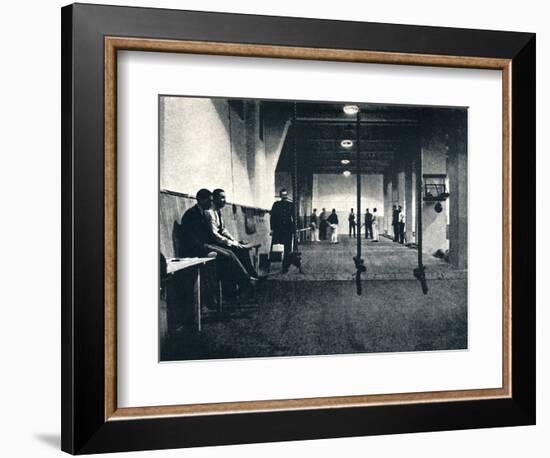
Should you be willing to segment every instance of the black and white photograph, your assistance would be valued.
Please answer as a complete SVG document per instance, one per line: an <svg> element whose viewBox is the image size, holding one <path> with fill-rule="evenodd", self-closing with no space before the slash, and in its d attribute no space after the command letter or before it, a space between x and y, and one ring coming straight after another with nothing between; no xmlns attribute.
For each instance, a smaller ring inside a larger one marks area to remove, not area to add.
<svg viewBox="0 0 550 458"><path fill-rule="evenodd" d="M291 357L372 353L468 350L468 107L384 104L361 101L286 100L186 96L182 94L160 94L158 98L159 214L159 361L164 362L217 359Z"/></svg>
<svg viewBox="0 0 550 458"><path fill-rule="evenodd" d="M442 6L437 0L377 2L317 2L232 0L90 0L83 3L32 0L4 4L1 33L3 39L2 170L2 360L3 456L10 458L59 458L62 454L125 457L245 458L342 457L464 458L485 455L501 458L545 457L550 434L548 377L550 312L549 240L550 214L545 203L550 198L547 122L550 111L548 80L550 37L546 4L529 0L498 5L471 0Z"/></svg>

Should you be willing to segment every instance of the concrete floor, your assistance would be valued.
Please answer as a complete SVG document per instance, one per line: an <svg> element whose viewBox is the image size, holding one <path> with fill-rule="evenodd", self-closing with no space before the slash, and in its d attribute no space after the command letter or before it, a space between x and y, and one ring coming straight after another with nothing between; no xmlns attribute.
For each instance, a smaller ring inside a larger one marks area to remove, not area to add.
<svg viewBox="0 0 550 458"><path fill-rule="evenodd" d="M287 274L278 273L279 266L274 266L269 280L259 285L256 292L256 306L226 306L226 314L220 315L213 312L204 317L202 333L198 333L193 325L180 326L171 337L161 336L161 361L177 360L314 355L386 352L449 350L467 348L467 279L464 271L458 276L440 275L429 281L429 295L423 295L419 284L411 274L416 264L416 251L381 238L380 244L367 242L365 258L369 272L372 276L363 282L363 296L357 296L352 278L354 267L351 259L355 241L342 239L342 243L335 245L324 242L302 245L304 275L291 272ZM429 269L433 272L454 273L450 266L437 258L425 259ZM163 319L163 311L161 307L161 324Z"/></svg>
<svg viewBox="0 0 550 458"><path fill-rule="evenodd" d="M312 242L306 242L300 245L299 249L302 253L302 276L293 267L288 274L282 274L280 263L272 265L270 278L281 281L326 280L353 280L355 272L353 258L356 254L356 239L345 235L339 237L339 243L335 245L328 241ZM386 237L381 236L378 243L362 238L362 254L367 270L365 279L382 280L405 280L414 279L413 270L418 266L417 250L395 242ZM428 254L423 254L423 263L426 267L426 274L429 279L462 279L467 277L467 271L453 268L449 263Z"/></svg>

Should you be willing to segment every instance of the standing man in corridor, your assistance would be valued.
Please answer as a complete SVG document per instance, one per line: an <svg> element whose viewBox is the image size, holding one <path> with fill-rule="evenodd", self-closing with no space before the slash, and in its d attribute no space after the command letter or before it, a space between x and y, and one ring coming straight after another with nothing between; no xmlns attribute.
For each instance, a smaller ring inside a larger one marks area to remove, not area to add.
<svg viewBox="0 0 550 458"><path fill-rule="evenodd" d="M270 221L272 240L272 244L284 244L284 259L287 259L288 254L292 251L292 244L295 231L294 211L294 207L293 203L289 201L287 190L283 188L280 192L280 201L276 201L273 205L270 214ZM283 272L288 271L288 265L283 261Z"/></svg>
<svg viewBox="0 0 550 458"><path fill-rule="evenodd" d="M398 206L398 229L399 243L404 244L405 242L405 223L406 219L405 214L401 206Z"/></svg>
<svg viewBox="0 0 550 458"><path fill-rule="evenodd" d="M373 215L374 214L370 213L369 208L366 209L365 220L365 239L368 239L370 234L370 238L373 239L373 226L372 228Z"/></svg>
<svg viewBox="0 0 550 458"><path fill-rule="evenodd" d="M353 209L352 207L350 213L348 217L349 229L349 237L351 238L353 233L353 236L355 239L356 235L356 217Z"/></svg>
<svg viewBox="0 0 550 458"><path fill-rule="evenodd" d="M392 205L392 226L394 235L393 239L394 243L399 241L399 220L398 222L399 216L399 212L396 205Z"/></svg>
<svg viewBox="0 0 550 458"><path fill-rule="evenodd" d="M322 210L319 216L319 230L320 240L326 240L327 236L327 229L328 225L327 221L328 215L325 208L322 208Z"/></svg>

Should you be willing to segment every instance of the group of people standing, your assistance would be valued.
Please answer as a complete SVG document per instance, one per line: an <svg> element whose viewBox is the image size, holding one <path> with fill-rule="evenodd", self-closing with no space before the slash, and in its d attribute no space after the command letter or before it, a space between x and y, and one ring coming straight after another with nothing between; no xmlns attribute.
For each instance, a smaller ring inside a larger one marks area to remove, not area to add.
<svg viewBox="0 0 550 458"><path fill-rule="evenodd" d="M324 207L321 213L317 215L317 209L313 209L310 219L310 225L312 236L312 241L317 242L321 240L326 240L330 237L331 243L339 243L338 239L339 223L338 216L335 209L329 214ZM374 208L372 213L367 209L365 215L365 238L378 242L379 238L378 217L376 208ZM352 207L348 216L349 237L356 237L356 215Z"/></svg>
<svg viewBox="0 0 550 458"><path fill-rule="evenodd" d="M367 207L365 215L365 239L370 239L374 242L379 242L379 218L377 212L377 208L373 208L372 214Z"/></svg>
<svg viewBox="0 0 550 458"><path fill-rule="evenodd" d="M375 242L379 242L379 232L378 219L377 208L374 208L372 214L367 207L365 215L365 221L364 225L365 229L365 239L370 239ZM357 224L356 219L356 215L353 208L351 208L348 218L349 233L349 237L356 237L356 228Z"/></svg>
<svg viewBox="0 0 550 458"><path fill-rule="evenodd" d="M314 209L310 217L310 225L312 236L312 241L317 242L321 240L326 240L330 237L331 243L338 243L338 229L339 223L337 214L335 209L329 214L324 207L321 213L317 215L317 209ZM393 205L392 214L393 241L404 244L405 240L405 213L401 206ZM377 208L373 208L372 214L367 207L364 220L365 234L365 239L370 239L374 242L379 242L379 216L377 212ZM348 217L349 238L356 237L356 226L357 228L356 214L351 207Z"/></svg>
<svg viewBox="0 0 550 458"><path fill-rule="evenodd" d="M331 243L335 244L339 243L338 239L339 221L338 216L334 208L330 214L322 207L322 212L317 216L317 209L313 209L310 219L310 226L313 242L318 242L321 240L326 240L330 237Z"/></svg>

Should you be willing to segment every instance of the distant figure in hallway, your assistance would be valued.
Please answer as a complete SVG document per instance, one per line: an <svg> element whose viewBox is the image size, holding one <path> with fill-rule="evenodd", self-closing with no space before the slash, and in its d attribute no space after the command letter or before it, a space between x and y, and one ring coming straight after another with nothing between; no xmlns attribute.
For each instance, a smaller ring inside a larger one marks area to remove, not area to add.
<svg viewBox="0 0 550 458"><path fill-rule="evenodd" d="M328 224L327 220L328 216L325 208L322 208L322 211L319 216L319 226L320 240L326 240L327 238L327 234Z"/></svg>
<svg viewBox="0 0 550 458"><path fill-rule="evenodd" d="M317 209L313 209L310 219L311 238L312 242L318 242L319 240L319 233L318 220Z"/></svg>
<svg viewBox="0 0 550 458"><path fill-rule="evenodd" d="M370 238L373 239L373 233L372 220L373 216L370 212L368 208L366 209L365 220L365 238L368 239L370 233Z"/></svg>
<svg viewBox="0 0 550 458"><path fill-rule="evenodd" d="M398 227L399 243L404 244L405 238L405 212L403 211L401 206L399 206L398 209Z"/></svg>
<svg viewBox="0 0 550 458"><path fill-rule="evenodd" d="M379 242L379 232L378 221L377 208L374 208L373 210L371 222L371 226L373 242Z"/></svg>
<svg viewBox="0 0 550 458"><path fill-rule="evenodd" d="M352 207L350 213L348 217L349 229L349 237L351 238L353 232L353 236L355 239L356 235L356 217L353 209Z"/></svg>
<svg viewBox="0 0 550 458"><path fill-rule="evenodd" d="M399 223L398 225L399 219L399 210L398 210L396 205L392 205L392 219L393 237L393 241L398 243L399 239Z"/></svg>
<svg viewBox="0 0 550 458"><path fill-rule="evenodd" d="M281 200L274 203L270 213L270 223L272 239L272 244L284 244L284 258L285 260L292 250L292 244L295 231L294 211L294 207L293 203L289 201L287 189L282 188L279 194ZM283 268L283 272L288 271L288 266ZM284 262L282 266L287 266Z"/></svg>
<svg viewBox="0 0 550 458"><path fill-rule="evenodd" d="M243 243L236 241L226 228L221 209L226 206L226 198L224 189L218 189L213 190L213 206L206 214L210 224L211 234L214 244L227 249L234 253L245 268L248 273L251 277L257 277L258 275L253 266L250 258L250 254L248 249L244 247Z"/></svg>
<svg viewBox="0 0 550 458"><path fill-rule="evenodd" d="M196 196L197 204L185 212L181 221L181 230L183 242L183 257L204 257L213 252L217 253L216 264L218 269L218 273L221 279L243 283L254 284L258 279L250 274L242 263L233 252L226 248L217 245L215 239L212 234L212 227L209 212L212 206L213 197L211 192L206 189L200 189Z"/></svg>
<svg viewBox="0 0 550 458"><path fill-rule="evenodd" d="M328 218L327 221L331 228L331 243L335 244L338 243L338 227L339 223L335 208L334 210L333 208L332 212Z"/></svg>

